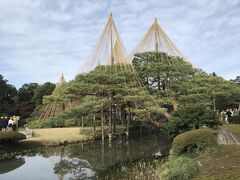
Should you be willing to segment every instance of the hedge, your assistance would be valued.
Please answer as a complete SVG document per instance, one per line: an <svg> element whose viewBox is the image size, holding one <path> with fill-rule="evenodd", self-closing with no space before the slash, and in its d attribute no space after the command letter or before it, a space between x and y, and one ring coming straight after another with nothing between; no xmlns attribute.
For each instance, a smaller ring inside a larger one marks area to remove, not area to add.
<svg viewBox="0 0 240 180"><path fill-rule="evenodd" d="M214 131L209 129L197 129L199 130L194 130L188 131L179 135L174 138L172 146L172 150L173 154L177 154L177 155L194 151L195 150L201 151L203 150L210 149L216 146L217 146L217 137Z"/></svg>
<svg viewBox="0 0 240 180"><path fill-rule="evenodd" d="M23 134L16 131L0 131L0 143L2 144L12 142L17 142L21 140L26 139L26 136Z"/></svg>

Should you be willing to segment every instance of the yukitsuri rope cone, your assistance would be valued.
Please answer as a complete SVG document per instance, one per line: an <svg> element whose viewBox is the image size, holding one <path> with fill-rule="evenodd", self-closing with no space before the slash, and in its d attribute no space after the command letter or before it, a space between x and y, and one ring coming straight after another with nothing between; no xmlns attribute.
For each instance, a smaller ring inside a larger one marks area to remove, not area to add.
<svg viewBox="0 0 240 180"><path fill-rule="evenodd" d="M45 119L47 118L56 116L59 113L66 110L74 108L76 105L73 101L69 102L55 101L49 101L51 102L44 103L37 118L38 119ZM56 86L52 94L52 95L56 96L58 95L58 91L62 85L63 85L67 82L66 81L63 74L62 74L58 82L57 84L56 82Z"/></svg>
<svg viewBox="0 0 240 180"><path fill-rule="evenodd" d="M119 64L124 66L129 64L124 48L114 22L112 15L112 13L110 13L109 17L104 29L99 38L95 46L88 57L84 60L82 64L80 69L80 73L87 72L91 71L92 70L99 65L108 65Z"/></svg>
<svg viewBox="0 0 240 180"><path fill-rule="evenodd" d="M176 63L171 65L179 69L180 72L184 72L189 70L187 69L181 68L183 64L188 64L192 65L189 59L185 57L167 35L159 24L156 17L155 17L154 21L143 37L133 50L128 56L129 62L133 62L132 61L134 57L134 54L138 53L151 52L160 52L165 53L169 56L177 57L176 58ZM200 69L195 68L195 75L205 77L208 75L204 73L200 70Z"/></svg>

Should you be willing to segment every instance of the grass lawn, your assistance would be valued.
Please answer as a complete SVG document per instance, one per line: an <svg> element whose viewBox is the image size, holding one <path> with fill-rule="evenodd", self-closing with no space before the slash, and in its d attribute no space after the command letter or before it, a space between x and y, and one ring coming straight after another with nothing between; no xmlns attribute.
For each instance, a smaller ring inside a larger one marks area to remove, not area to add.
<svg viewBox="0 0 240 180"><path fill-rule="evenodd" d="M37 129L33 129L34 133L34 137L24 140L25 141L31 142L32 141L39 142L45 144L50 144L52 145L59 144L61 140L66 140L68 143L81 142L93 139L94 137L93 128L91 127L83 127L85 128L79 127L73 127L69 128L53 128ZM117 125L117 133L121 133L124 132L125 126L123 126L119 125L118 127ZM96 136L100 136L101 134L101 127L99 126L100 127L96 127ZM106 135L108 130L105 126L105 133Z"/></svg>
<svg viewBox="0 0 240 180"><path fill-rule="evenodd" d="M197 177L193 178L199 180L211 180L215 179L218 180L229 179L233 180L240 179L240 175L239 171L240 167L240 146L238 145L221 145L219 149L216 151L203 156L197 159L198 164L200 164L200 172Z"/></svg>
<svg viewBox="0 0 240 180"><path fill-rule="evenodd" d="M200 166L200 173L193 179L198 180L211 180L221 180L226 179L233 180L240 179L240 175L239 171L240 167L240 145L220 145L219 149L213 152L203 155L203 156L196 159L198 163ZM230 131L239 139L240 139L240 125L234 124L225 124L222 128L228 129Z"/></svg>

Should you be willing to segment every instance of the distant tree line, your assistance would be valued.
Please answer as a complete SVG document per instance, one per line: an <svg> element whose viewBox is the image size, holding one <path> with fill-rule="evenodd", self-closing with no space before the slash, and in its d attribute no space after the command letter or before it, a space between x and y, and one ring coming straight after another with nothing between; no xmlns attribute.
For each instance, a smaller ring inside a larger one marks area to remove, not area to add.
<svg viewBox="0 0 240 180"><path fill-rule="evenodd" d="M3 75L0 75L0 116L6 116L17 115L21 116L21 118L25 119L29 117L32 113L36 107L42 104L43 96L49 95L52 94L52 93L55 88L55 84L51 83L52 82L47 82L43 84L33 83L24 84L18 89L12 85L8 83L9 82L5 79L4 79Z"/></svg>

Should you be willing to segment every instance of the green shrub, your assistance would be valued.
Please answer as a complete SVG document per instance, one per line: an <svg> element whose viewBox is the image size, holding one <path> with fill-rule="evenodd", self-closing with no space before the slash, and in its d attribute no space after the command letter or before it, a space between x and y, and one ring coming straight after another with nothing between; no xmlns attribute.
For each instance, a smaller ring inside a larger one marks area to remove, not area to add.
<svg viewBox="0 0 240 180"><path fill-rule="evenodd" d="M235 115L237 116L233 116L229 119L229 123L238 124L240 124L240 115Z"/></svg>
<svg viewBox="0 0 240 180"><path fill-rule="evenodd" d="M177 111L175 111L172 115L172 117L166 126L166 132L171 135L177 135L183 132L188 131L194 129L198 129L202 126L204 125L209 127L212 128L216 127L221 124L219 117L217 117L216 113L211 110L204 104L190 104L188 105L180 107Z"/></svg>
<svg viewBox="0 0 240 180"><path fill-rule="evenodd" d="M64 119L60 119L54 118L53 121L53 127L64 127L64 122L65 120ZM47 120L48 120L48 119L47 118Z"/></svg>
<svg viewBox="0 0 240 180"><path fill-rule="evenodd" d="M73 119L69 119L65 120L64 125L66 127L71 127L76 126L76 120L72 118Z"/></svg>
<svg viewBox="0 0 240 180"><path fill-rule="evenodd" d="M54 127L54 123L53 119L49 118L49 119L40 120L40 128L50 128Z"/></svg>
<svg viewBox="0 0 240 180"><path fill-rule="evenodd" d="M54 123L52 119L51 118L49 119L44 119L31 121L27 124L26 125L27 127L32 129L37 128L50 128L54 127Z"/></svg>
<svg viewBox="0 0 240 180"><path fill-rule="evenodd" d="M0 143L2 144L6 143L17 142L21 140L26 139L26 136L23 134L16 131L0 131Z"/></svg>
<svg viewBox="0 0 240 180"><path fill-rule="evenodd" d="M177 157L179 158L169 160L169 161L165 163L159 168L158 168L156 172L160 179L167 180L188 180L192 178L198 171L198 166L196 162L192 159L187 157Z"/></svg>
<svg viewBox="0 0 240 180"><path fill-rule="evenodd" d="M173 154L179 154L191 152L196 150L199 151L200 151L213 148L213 147L217 146L217 139L216 135L213 130L207 129L200 129L196 130L193 130L183 133L179 135L174 138L172 146L172 150Z"/></svg>

